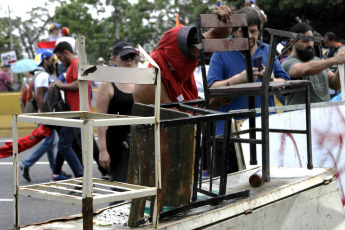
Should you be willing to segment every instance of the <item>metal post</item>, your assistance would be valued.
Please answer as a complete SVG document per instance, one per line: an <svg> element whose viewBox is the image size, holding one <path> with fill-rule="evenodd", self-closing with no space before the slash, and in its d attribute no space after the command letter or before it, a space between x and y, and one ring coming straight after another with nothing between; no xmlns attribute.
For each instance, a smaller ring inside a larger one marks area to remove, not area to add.
<svg viewBox="0 0 345 230"><path fill-rule="evenodd" d="M248 27L242 27L243 32L243 36L248 39L248 50L244 50L245 56L245 62L247 74L248 82L253 82L253 76L252 65L250 49ZM250 164L253 165L257 165L257 159L256 144L254 143L250 143ZM249 117L249 129L250 127L249 138L252 139L256 139L256 131L254 130L256 127L256 122L255 117ZM251 109L255 109L255 97L253 96L248 96L248 108Z"/></svg>
<svg viewBox="0 0 345 230"><path fill-rule="evenodd" d="M82 153L83 167L84 165L83 172L82 199L83 228L85 230L93 230L93 194L92 196L93 190L93 140L93 124L94 124L93 120L84 120L84 123L81 129L82 145Z"/></svg>
<svg viewBox="0 0 345 230"><path fill-rule="evenodd" d="M201 142L201 124L197 122L196 139L195 155L194 170L193 186L192 197L192 201L196 201L197 199L197 193L198 177L202 177L202 173L203 165L202 165L200 160L201 158L201 147L202 149Z"/></svg>
<svg viewBox="0 0 345 230"><path fill-rule="evenodd" d="M18 138L17 119L17 115L15 114L13 115L12 116L12 128L13 148L13 168L14 184L13 182L14 188L14 229L20 229L20 225L19 208L19 197L18 189L19 191L18 171Z"/></svg>
<svg viewBox="0 0 345 230"><path fill-rule="evenodd" d="M222 154L221 171L220 180L219 195L225 195L226 191L227 181L228 165L229 157L229 148L230 140L231 124L231 120L226 118L224 128L224 133L222 150Z"/></svg>
<svg viewBox="0 0 345 230"><path fill-rule="evenodd" d="M160 141L160 97L155 97L155 107L154 111L156 119L154 127L155 151L155 177L156 197L154 203L153 216L152 221L152 225L155 229L157 227L159 218L158 215L159 215L158 204L158 194L162 187L161 172L161 160L160 156L161 152ZM159 68L156 77L156 84L155 93L156 95L160 95L161 91L161 72Z"/></svg>
<svg viewBox="0 0 345 230"><path fill-rule="evenodd" d="M268 94L269 88L269 84L272 72L275 59L275 52L278 41L278 36L271 35L270 47L266 70L263 79L261 97L261 121L262 143L262 178L264 182L270 181L270 161L269 156L270 158L269 139L269 115L268 106L269 108L268 100L269 96Z"/></svg>
<svg viewBox="0 0 345 230"><path fill-rule="evenodd" d="M311 128L311 120L310 101L310 84L311 86L310 82L307 86L307 90L305 91L306 109L305 107L306 115L306 119L307 143L307 157L308 161L307 166L308 169L313 169L312 151L312 147Z"/></svg>

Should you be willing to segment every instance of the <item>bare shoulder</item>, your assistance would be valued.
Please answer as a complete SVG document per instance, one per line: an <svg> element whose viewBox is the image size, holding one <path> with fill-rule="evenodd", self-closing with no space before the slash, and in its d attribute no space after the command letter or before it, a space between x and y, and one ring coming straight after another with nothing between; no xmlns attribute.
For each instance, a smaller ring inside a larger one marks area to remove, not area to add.
<svg viewBox="0 0 345 230"><path fill-rule="evenodd" d="M134 102L138 103L147 104L152 104L154 103L155 91L155 85L135 85L133 96Z"/></svg>
<svg viewBox="0 0 345 230"><path fill-rule="evenodd" d="M155 85L136 85L134 91L133 96L134 100L136 103L149 104L154 104L155 102ZM171 103L172 101L169 96L167 89L164 83L162 83L161 86L161 103Z"/></svg>
<svg viewBox="0 0 345 230"><path fill-rule="evenodd" d="M103 97L107 95L109 96L107 97L112 97L112 96L114 93L114 91L111 83L107 82L101 82L97 89L97 95L99 95L99 97Z"/></svg>

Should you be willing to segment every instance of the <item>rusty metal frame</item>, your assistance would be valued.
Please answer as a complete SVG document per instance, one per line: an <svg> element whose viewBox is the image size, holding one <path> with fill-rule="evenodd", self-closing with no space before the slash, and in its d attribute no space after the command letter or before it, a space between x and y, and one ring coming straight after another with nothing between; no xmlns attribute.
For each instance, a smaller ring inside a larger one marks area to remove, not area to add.
<svg viewBox="0 0 345 230"><path fill-rule="evenodd" d="M233 111L227 113L201 108L205 104L205 100L193 100L195 101L178 102L160 105L161 107L170 108L176 108L182 111L187 112L197 113L200 115L186 118L173 119L167 120L161 120L160 127L166 127L177 126L187 124L196 124L196 137L195 158L192 201L197 201L197 192L213 197L224 196L226 192L227 182L227 168L224 168L221 175L219 176L219 186L218 190L213 191L213 180L218 178L214 178L212 171L208 183L208 190L202 189L202 183L206 183L202 179L202 170L199 169L203 164L203 159L207 151L212 152L212 159L214 161L216 137L210 132L206 132L209 127L208 124L213 123L219 120L226 120L228 124L228 129L231 129L231 122L232 118L239 118L244 116L249 117L255 117L257 111L253 110L248 110L239 112ZM221 158L223 162L229 157L230 133L229 131L229 135L224 135L223 138L223 155ZM235 132L230 135L233 136L238 136ZM205 142L208 137L209 142ZM199 107L192 106L197 104ZM220 167L226 167L224 164ZM145 126L141 127L145 129Z"/></svg>
<svg viewBox="0 0 345 230"><path fill-rule="evenodd" d="M154 68L144 69L124 68L93 66L87 65L87 58L85 50L85 36L79 36L76 43L76 49L79 57L78 70L80 105L80 111L74 112L64 112L33 114L16 114L12 116L13 154L14 192L14 229L20 229L19 206L19 195L26 196L78 205L82 205L83 223L83 229L93 229L93 204L105 203L115 201L125 200L157 195L157 190L161 188L160 144L160 109L161 73L158 66L143 49L139 46L139 50ZM25 186L19 186L18 177L18 131L17 122L21 122L81 128L83 164L83 177L69 180ZM103 181L99 179L93 178L93 140L93 133L94 127L105 126L132 125L137 125L139 124L152 124L155 128L154 134L155 146L155 187L149 187L133 185L125 183ZM88 113L88 81L99 81L128 83L151 84L156 85L155 96L154 115L150 117L143 117L112 115L93 113ZM156 227L158 220L157 202L155 202L154 207L152 226ZM81 186L82 190L78 195L64 194L69 191L76 191L72 188ZM93 188L94 185L100 186L102 188ZM110 188L117 188L116 192ZM72 119L76 117L80 119Z"/></svg>
<svg viewBox="0 0 345 230"><path fill-rule="evenodd" d="M249 143L250 147L250 164L256 165L257 161L256 144L262 144L262 172L263 181L267 182L270 181L269 142L269 122L268 97L271 95L303 91L305 92L306 120L306 129L302 131L300 130L290 130L287 132L306 133L307 151L308 160L307 164L308 170L313 168L312 160L311 137L310 110L310 82L302 82L294 81L296 85L285 85L279 88L274 88L270 83L270 78L273 68L277 43L279 37L286 37L298 39L317 41L321 41L322 37L316 37L272 29L265 29L271 34L270 47L268 57L266 70L263 79L262 83L253 82L252 66L249 43L246 48L238 47L230 47L235 44L220 38L220 41L211 40L206 43L207 39L203 39L201 29L207 27L223 28L232 27L237 27L241 26L243 31L243 37L248 39L248 28L246 22L242 25L237 25L238 21L230 19L231 23L224 23L216 17L209 15L200 15L197 20L196 25L198 32L198 40L201 45L199 49L201 57L200 60L204 86L204 90L206 102L206 108L209 108L209 101L211 97L248 96L248 106L250 110L255 109L255 103L254 96L261 96L261 129L256 128L255 117L249 115L249 129L241 133L249 133L249 139L235 138L230 138L229 142ZM222 87L215 89L209 90L206 77L204 52L212 52L240 51L244 52L247 75L249 83L235 86L229 86L226 92L227 87ZM210 142L210 129L208 125L206 129L206 147ZM256 132L260 131L263 134L260 140L256 138ZM242 20L246 21L246 16L242 14ZM223 43L223 49L220 48L219 43ZM222 149L227 150L226 145ZM227 135L225 135L224 139L227 139ZM285 132L283 130L274 130L279 131Z"/></svg>

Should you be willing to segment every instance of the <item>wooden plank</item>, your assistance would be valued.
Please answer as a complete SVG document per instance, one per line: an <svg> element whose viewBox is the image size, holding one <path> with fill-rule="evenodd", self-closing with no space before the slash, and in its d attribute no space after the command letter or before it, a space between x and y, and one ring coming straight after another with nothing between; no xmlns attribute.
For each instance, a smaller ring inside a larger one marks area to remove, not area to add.
<svg viewBox="0 0 345 230"><path fill-rule="evenodd" d="M208 53L211 52L218 52L237 51L248 50L249 48L249 43L247 38L238 38L234 39L203 39L203 44L204 52Z"/></svg>
<svg viewBox="0 0 345 230"><path fill-rule="evenodd" d="M207 28L216 27L214 28L221 27L238 27L247 26L247 22L246 15L244 14L235 14L230 16L230 22L228 23L224 23L223 21L219 20L218 16L214 14L200 14L201 24L202 27Z"/></svg>
<svg viewBox="0 0 345 230"><path fill-rule="evenodd" d="M252 82L254 83L249 83L233 85L229 86L224 86L216 88L210 88L209 91L211 95L214 94L218 94L244 92L256 92L260 90L262 86L262 82ZM274 90L290 88L297 87L301 85L305 86L303 85L309 84L310 81L304 80L298 80L294 81L276 82L270 82L269 86L270 90Z"/></svg>

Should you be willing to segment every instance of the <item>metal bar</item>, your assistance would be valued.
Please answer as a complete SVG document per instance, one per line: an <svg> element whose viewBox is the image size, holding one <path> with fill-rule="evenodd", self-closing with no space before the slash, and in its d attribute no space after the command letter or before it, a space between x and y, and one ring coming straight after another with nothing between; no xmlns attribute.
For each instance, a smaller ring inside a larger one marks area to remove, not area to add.
<svg viewBox="0 0 345 230"><path fill-rule="evenodd" d="M78 72L78 79L82 80L82 71L80 70L80 66L88 64L87 61L87 55L85 49L85 36L78 36L77 39L76 44L78 44L76 47L76 52L78 55L78 67L79 65ZM89 111L89 107L88 98L89 93L88 86L89 82L87 81L79 81L79 91L80 105L79 110L82 111Z"/></svg>
<svg viewBox="0 0 345 230"><path fill-rule="evenodd" d="M222 155L221 160L222 158L221 167L220 183L219 188L219 195L225 195L226 191L227 181L228 165L229 157L229 150L231 126L231 119L227 119L226 121L225 119L224 130L224 134L222 150Z"/></svg>
<svg viewBox="0 0 345 230"><path fill-rule="evenodd" d="M250 45L249 48L245 53L245 61L247 74L248 82L253 82L253 74L251 56L250 49ZM252 143L251 145L250 143L250 164L252 165L256 165L257 163L256 149L256 145ZM248 108L251 109L255 109L255 100L254 96L248 96ZM250 129L255 128L256 124L255 117L249 117L249 125ZM249 41L249 36L248 27L242 27L243 34ZM250 139L256 139L256 134L253 130L249 133Z"/></svg>
<svg viewBox="0 0 345 230"><path fill-rule="evenodd" d="M267 30L271 35L272 38L272 34L274 36L288 37L289 38L300 39L310 41L320 42L324 39L322 37L316 36L309 36L304 34L296 33L285 31L268 28L264 29ZM276 47L274 47L274 52L276 49Z"/></svg>
<svg viewBox="0 0 345 230"><path fill-rule="evenodd" d="M107 66L90 65L86 64L80 64L79 67L80 76L78 76L78 80L82 80L82 82L91 81L97 80L103 82L114 82L132 84L155 84L156 76L155 78L156 73L154 68L146 68L140 69L136 68L118 67L115 68Z"/></svg>
<svg viewBox="0 0 345 230"><path fill-rule="evenodd" d="M258 132L260 131L261 133L261 128L247 128L249 129L238 131L233 132L232 131L231 136L238 136L244 134L250 133L252 131Z"/></svg>
<svg viewBox="0 0 345 230"><path fill-rule="evenodd" d="M281 51L280 55L275 58L275 60L278 60L281 56L282 55L288 50L291 48L289 47L291 47L296 43L298 43L296 42L300 39L294 39L296 40L292 43L286 48Z"/></svg>
<svg viewBox="0 0 345 230"><path fill-rule="evenodd" d="M206 156L206 157L211 158L210 166L210 170L209 168L207 169L209 174L210 174L209 187L209 192L211 192L213 187L213 181L215 165L215 161L216 147L216 139L213 137L215 137L216 127L216 122L213 122L212 127L212 135L208 136L210 143L212 139L212 144L208 146L212 147L210 153L211 154ZM206 146L208 150L210 148ZM210 125L211 125L211 123L207 123ZM206 131L208 129L207 127Z"/></svg>
<svg viewBox="0 0 345 230"><path fill-rule="evenodd" d="M297 105L278 106L273 107L269 107L269 112L284 112L289 111L302 110L306 109L306 108L305 104L299 104ZM332 101L328 102L312 103L310 103L310 108L317 108L324 107L337 106L344 105L345 103L345 101L337 101L331 102ZM230 111L235 113L235 112L240 114L243 111L249 111L246 109L243 109L239 110L234 110ZM261 108L256 108L253 110L257 113L261 113Z"/></svg>
<svg viewBox="0 0 345 230"><path fill-rule="evenodd" d="M162 187L161 170L161 156L160 135L160 109L161 81L161 71L156 63L152 64L156 67L156 74L157 74L156 78L155 99L154 111L155 117L154 135L155 145L155 178L156 196L154 200L153 211L152 215L153 217L152 226L155 228L158 224L158 217L159 213L158 206L158 193L161 189ZM147 57L147 53L143 51Z"/></svg>
<svg viewBox="0 0 345 230"><path fill-rule="evenodd" d="M206 135L207 137L206 130L206 123L202 123L202 137L201 156L201 160L200 164L203 170L204 160L205 162L205 157L207 153L207 152L206 148L210 147L206 145ZM201 189L202 183L202 171L199 176L198 188Z"/></svg>
<svg viewBox="0 0 345 230"><path fill-rule="evenodd" d="M247 143L256 145L257 144L262 144L262 140L257 139L253 139L237 138L231 138L230 141L232 143L236 142L243 143Z"/></svg>
<svg viewBox="0 0 345 230"><path fill-rule="evenodd" d="M82 202L81 197L78 197L70 195L63 194L51 193L44 191L39 191L28 189L20 189L19 191L19 195L24 196L46 200L63 203L75 205L82 205Z"/></svg>
<svg viewBox="0 0 345 230"><path fill-rule="evenodd" d="M166 108L171 108L176 107L182 105L187 105L191 106L193 105L197 105L201 107L203 107L205 103L205 100L203 99L195 99L197 100L192 100L180 102L163 103L162 102L161 107ZM194 108L196 107L191 107ZM213 111L212 109L211 111Z"/></svg>
<svg viewBox="0 0 345 230"><path fill-rule="evenodd" d="M110 126L115 126L132 125L151 124L155 124L156 120L157 119L153 116L151 117L128 117L122 118L104 119L98 119L94 121L94 125L95 127Z"/></svg>
<svg viewBox="0 0 345 230"><path fill-rule="evenodd" d="M53 117L62 118L71 118L78 117L82 116L85 112L81 111L67 111L63 112L55 112L37 113L33 113L17 114L19 118L20 117L38 117L55 118Z"/></svg>
<svg viewBox="0 0 345 230"><path fill-rule="evenodd" d="M137 198L141 198L151 196L155 196L157 193L156 188L154 187L150 188L138 190L136 190L130 191L120 192L116 194L108 194L94 197L94 201L93 202L94 204L98 204L108 202L114 201L129 200Z"/></svg>
<svg viewBox="0 0 345 230"><path fill-rule="evenodd" d="M178 108L182 110L187 111L195 112L205 114L218 114L221 112L217 111L208 109L199 107L192 106L184 104L180 104L179 103Z"/></svg>
<svg viewBox="0 0 345 230"><path fill-rule="evenodd" d="M198 177L202 177L203 166L200 162L201 156L201 140L200 142L201 136L201 125L199 122L197 125L196 135L195 154L194 168L193 183L192 200L193 202L197 200L197 193Z"/></svg>
<svg viewBox="0 0 345 230"><path fill-rule="evenodd" d="M81 127L82 148L83 172L82 195L82 203L83 225L83 229L93 229L93 223L92 225L93 217L93 194L92 196L93 190L93 141L89 141L93 139L93 120L86 120L82 128Z"/></svg>
<svg viewBox="0 0 345 230"><path fill-rule="evenodd" d="M306 109L306 119L307 141L307 157L308 161L307 166L308 169L313 169L312 150L312 146L311 127L311 120L310 101L310 85L309 83L306 91L305 91Z"/></svg>
<svg viewBox="0 0 345 230"><path fill-rule="evenodd" d="M161 123L161 127L165 127L181 125L188 124L195 124L201 122L210 122L220 120L224 120L228 118L239 117L246 117L246 115L250 115L250 117L253 113L252 111L248 111L250 112L239 114L241 113L231 113L233 112L225 113L209 114L201 116L194 116L186 118L182 118L170 120L162 120Z"/></svg>
<svg viewBox="0 0 345 230"><path fill-rule="evenodd" d="M31 123L42 124L60 126L65 126L77 128L81 128L83 121L75 119L66 118L48 117L36 117L23 115L19 115L17 118L17 121L20 122Z"/></svg>
<svg viewBox="0 0 345 230"><path fill-rule="evenodd" d="M206 76L205 59L205 55L203 46L201 46L200 50L199 48L200 58L200 63L202 75L203 80L203 84L205 100L205 106L208 110L209 108L209 94L207 80ZM201 21L201 17L203 16L199 16L196 21L196 25L198 37L198 43L201 44L202 44L202 40Z"/></svg>
<svg viewBox="0 0 345 230"><path fill-rule="evenodd" d="M282 129L269 129L269 132L280 133L290 133L303 134L307 134L308 132L309 131L303 130L296 130L290 129L292 130Z"/></svg>
<svg viewBox="0 0 345 230"><path fill-rule="evenodd" d="M18 138L17 119L17 115L12 115L12 128L13 148L13 168L14 184L13 182L14 190L14 229L20 229L20 225L19 206L19 195L18 191L19 189L18 172Z"/></svg>
<svg viewBox="0 0 345 230"><path fill-rule="evenodd" d="M201 201L191 203L165 212L162 212L159 217L159 220L184 212L203 206L208 205L216 205L225 200L228 200L241 198L245 198L250 196L250 190L247 189L242 191L222 196L220 196ZM139 220L134 223L134 227L137 227L147 222L148 221L146 220L151 221L152 217L150 217L146 219Z"/></svg>
<svg viewBox="0 0 345 230"><path fill-rule="evenodd" d="M264 182L270 181L270 161L269 157L270 153L269 142L269 117L268 106L269 108L268 99L268 95L270 78L273 70L274 61L275 57L275 52L278 41L278 37L271 35L270 47L266 70L263 79L262 91L261 102L261 117L262 139L262 178Z"/></svg>

